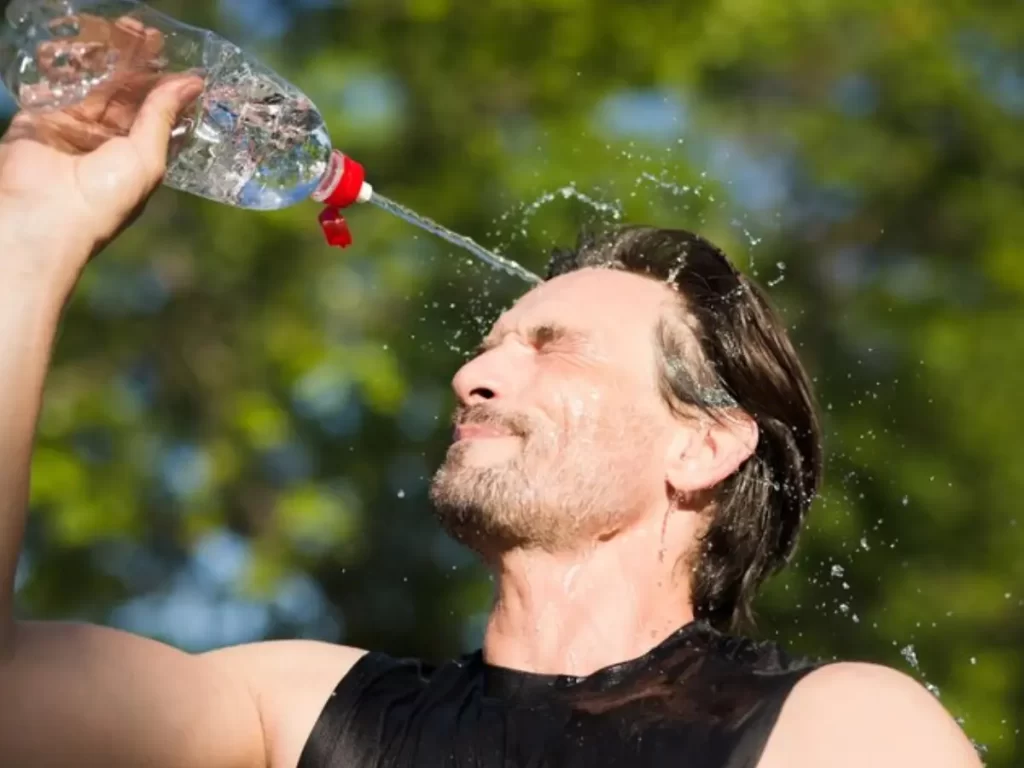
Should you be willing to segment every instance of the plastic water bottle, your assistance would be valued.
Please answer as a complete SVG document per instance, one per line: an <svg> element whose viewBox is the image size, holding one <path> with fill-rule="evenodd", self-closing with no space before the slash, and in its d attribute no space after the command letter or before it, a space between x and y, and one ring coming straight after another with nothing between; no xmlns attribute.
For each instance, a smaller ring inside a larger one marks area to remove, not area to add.
<svg viewBox="0 0 1024 768"><path fill-rule="evenodd" d="M10 0L0 35L0 76L22 109L29 111L61 111L60 130L69 143L86 152L105 138L126 133L146 96L164 77L191 72L204 77L205 90L174 128L165 184L176 189L233 206L257 210L277 210L311 198L328 206L320 218L330 244L345 246L352 240L338 209L369 200L373 194L361 165L334 149L319 110L301 91L235 45L212 32L186 25L134 0Z"/></svg>

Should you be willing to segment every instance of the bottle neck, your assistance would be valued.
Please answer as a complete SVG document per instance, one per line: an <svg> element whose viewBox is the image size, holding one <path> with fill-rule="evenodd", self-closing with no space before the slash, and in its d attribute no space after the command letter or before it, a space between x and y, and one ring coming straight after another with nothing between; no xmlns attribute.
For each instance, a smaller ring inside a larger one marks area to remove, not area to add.
<svg viewBox="0 0 1024 768"><path fill-rule="evenodd" d="M331 154L328 166L320 185L312 194L312 200L341 209L355 204L369 201L373 195L373 187L365 181L365 171L362 165L335 149Z"/></svg>

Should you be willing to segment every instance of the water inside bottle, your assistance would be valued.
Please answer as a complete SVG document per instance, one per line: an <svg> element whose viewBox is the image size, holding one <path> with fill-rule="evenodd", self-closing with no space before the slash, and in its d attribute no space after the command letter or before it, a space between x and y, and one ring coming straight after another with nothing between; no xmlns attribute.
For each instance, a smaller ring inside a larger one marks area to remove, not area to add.
<svg viewBox="0 0 1024 768"><path fill-rule="evenodd" d="M192 116L177 128L175 139L176 152L164 182L171 187L227 204L255 210L273 210L293 205L309 198L327 170L332 145L321 115L311 101L291 84L245 56L237 46L211 35L207 40L204 58L208 84Z"/></svg>
<svg viewBox="0 0 1024 768"><path fill-rule="evenodd" d="M93 90L111 78L117 67L119 59L118 51L98 41L79 38L81 30L77 15L36 24L35 16L22 9L20 14L12 13L13 3L7 13L8 18L19 25L19 32L34 44L27 49L19 49L14 28L5 26L0 32L0 44L7 52L0 57L6 70L1 73L5 82L12 84L12 92L22 107L33 110L49 110L60 109L80 102Z"/></svg>
<svg viewBox="0 0 1024 768"><path fill-rule="evenodd" d="M40 12L15 19L20 23L16 56L3 73L23 108L38 111L63 109L84 125L95 120L95 114L120 117L99 131L84 130L84 134L111 135L128 130L131 119L162 75L194 70L204 77L206 88L191 112L176 126L165 184L174 188L230 205L259 210L279 209L301 202L312 194L326 171L331 150L330 139L319 111L305 95L271 70L246 56L237 46L209 32L165 24L165 32L148 26L143 19L123 15L114 20L85 14L53 19ZM4 28L5 42L10 47L14 29ZM93 148L74 141L84 152Z"/></svg>

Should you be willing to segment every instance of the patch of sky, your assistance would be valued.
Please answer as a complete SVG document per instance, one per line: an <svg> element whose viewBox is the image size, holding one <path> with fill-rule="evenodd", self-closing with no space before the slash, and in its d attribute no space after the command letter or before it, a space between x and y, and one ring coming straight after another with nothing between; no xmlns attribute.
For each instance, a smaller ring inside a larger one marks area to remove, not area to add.
<svg viewBox="0 0 1024 768"><path fill-rule="evenodd" d="M224 646L256 641L266 636L271 626L271 611L269 605L247 600L228 600L218 599L193 588L182 587L165 594L142 597L128 602L113 611L109 621L112 625L135 633L162 638L180 648L195 652Z"/></svg>
<svg viewBox="0 0 1024 768"><path fill-rule="evenodd" d="M781 149L766 153L754 154L738 139L723 137L710 139L702 158L710 176L729 182L729 194L740 206L753 211L768 211L778 209L788 200L791 188L792 164L789 154Z"/></svg>
<svg viewBox="0 0 1024 768"><path fill-rule="evenodd" d="M344 115L347 124L356 128L373 129L385 129L399 121L404 111L405 101L404 89L396 79L380 72L365 71L352 73L346 79L337 94L338 106Z"/></svg>
<svg viewBox="0 0 1024 768"><path fill-rule="evenodd" d="M615 138L640 138L661 141L667 141L685 132L688 122L688 108L682 97L676 92L657 89L630 89L619 91L608 96L599 104L593 118L597 128L605 134Z"/></svg>
<svg viewBox="0 0 1024 768"><path fill-rule="evenodd" d="M272 605L233 596L234 588L247 567L252 553L246 540L230 532L219 531L208 535L198 543L188 564L175 575L167 589L130 600L113 611L109 620L113 626L148 636L158 637L186 650L194 651L258 640L266 636L272 625ZM144 550L122 546L107 550L104 561L107 571L124 575L138 588L140 559L146 557Z"/></svg>
<svg viewBox="0 0 1024 768"><path fill-rule="evenodd" d="M966 61L975 74L977 85L987 97L1004 110L1014 115L1024 115L1024 57L1018 52L1013 52L1003 49L990 33L977 29L961 29L957 34L954 47Z"/></svg>
<svg viewBox="0 0 1024 768"><path fill-rule="evenodd" d="M331 606L320 586L310 577L303 575L297 575L284 580L276 591L271 603L277 620L286 623L295 630L292 636L302 639L315 639L327 641L337 641L344 635L345 625L343 615Z"/></svg>
<svg viewBox="0 0 1024 768"><path fill-rule="evenodd" d="M178 442L165 447L160 458L159 475L161 483L165 491L178 500L187 500L205 489L211 479L212 469L211 461L205 450L198 446L187 442Z"/></svg>
<svg viewBox="0 0 1024 768"><path fill-rule="evenodd" d="M291 27L291 15L286 6L277 0L220 0L219 8L222 18L240 24L245 34L251 38L260 39L281 37Z"/></svg>
<svg viewBox="0 0 1024 768"><path fill-rule="evenodd" d="M815 184L792 194L783 214L789 227L803 230L809 239L815 239L821 227L848 220L858 211L861 203L861 192L850 186L826 185Z"/></svg>
<svg viewBox="0 0 1024 768"><path fill-rule="evenodd" d="M251 546L245 538L228 531L216 531L203 538L194 548L190 571L192 576L201 587L209 591L223 592L230 591L241 578L248 567L251 559Z"/></svg>
<svg viewBox="0 0 1024 768"><path fill-rule="evenodd" d="M316 422L326 433L336 437L346 437L355 434L362 426L363 412L356 388L344 369L339 365L328 363L316 367L298 380L292 390L292 399L298 413L304 418Z"/></svg>

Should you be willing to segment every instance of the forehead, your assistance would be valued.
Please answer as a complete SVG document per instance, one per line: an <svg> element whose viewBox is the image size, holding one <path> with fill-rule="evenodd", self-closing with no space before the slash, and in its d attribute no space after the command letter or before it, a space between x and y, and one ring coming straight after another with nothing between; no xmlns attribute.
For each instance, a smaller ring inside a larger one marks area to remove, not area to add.
<svg viewBox="0 0 1024 768"><path fill-rule="evenodd" d="M560 276L542 284L525 295L497 321L494 331L498 333L520 331L539 325L553 324L611 343L631 343L648 339L666 307L675 295L667 286L654 280L619 270L595 268L586 268Z"/></svg>

